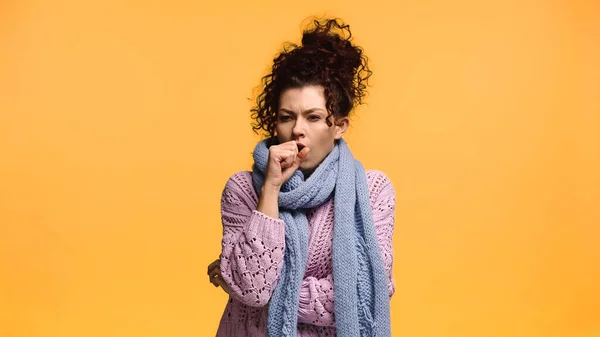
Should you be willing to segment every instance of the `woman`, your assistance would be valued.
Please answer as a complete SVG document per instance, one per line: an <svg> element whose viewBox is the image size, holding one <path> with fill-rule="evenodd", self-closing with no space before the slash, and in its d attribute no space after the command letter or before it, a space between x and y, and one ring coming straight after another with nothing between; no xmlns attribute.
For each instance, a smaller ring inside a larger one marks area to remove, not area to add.
<svg viewBox="0 0 600 337"><path fill-rule="evenodd" d="M221 208L223 227L222 251L220 259L208 266L209 279L216 286L221 286L230 296L216 336L390 336L389 300L394 292L392 273L392 239L394 219L395 195L391 182L381 171L366 171L353 157L343 137L349 126L349 115L355 104L361 104L365 94L366 81L371 74L361 48L352 44L349 27L337 19L314 22L314 26L304 31L301 45L284 49L275 59L271 73L264 77L264 88L253 111L254 130L265 130L269 137L258 144L253 152L254 164L252 172L243 171L233 175L227 182L222 195Z"/></svg>

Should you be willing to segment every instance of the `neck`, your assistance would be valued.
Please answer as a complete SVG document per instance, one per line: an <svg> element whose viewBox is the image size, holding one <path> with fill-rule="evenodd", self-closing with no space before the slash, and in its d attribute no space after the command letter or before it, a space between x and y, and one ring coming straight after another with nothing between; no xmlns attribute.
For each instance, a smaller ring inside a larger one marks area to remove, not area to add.
<svg viewBox="0 0 600 337"><path fill-rule="evenodd" d="M314 169L304 169L300 171L303 173L304 179L306 181L314 171Z"/></svg>

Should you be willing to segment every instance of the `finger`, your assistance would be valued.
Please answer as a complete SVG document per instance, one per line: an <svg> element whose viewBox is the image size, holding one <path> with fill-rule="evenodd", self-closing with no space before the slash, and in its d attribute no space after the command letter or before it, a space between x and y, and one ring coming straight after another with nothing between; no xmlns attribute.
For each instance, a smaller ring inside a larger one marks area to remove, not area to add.
<svg viewBox="0 0 600 337"><path fill-rule="evenodd" d="M287 168L293 165L293 164L296 159L296 155L293 151L289 151L289 150L285 152L287 153L283 153L281 159L280 164L282 168Z"/></svg>
<svg viewBox="0 0 600 337"><path fill-rule="evenodd" d="M287 149L293 150L296 149L297 151L297 141L295 140L291 140L293 141L289 141L282 144L281 145Z"/></svg>
<svg viewBox="0 0 600 337"><path fill-rule="evenodd" d="M310 148L308 147L304 147L298 154L297 156L300 161L300 163L304 160L310 151Z"/></svg>
<svg viewBox="0 0 600 337"><path fill-rule="evenodd" d="M297 143L295 140L291 140L293 141L290 141L271 147L270 150L277 151L297 151Z"/></svg>
<svg viewBox="0 0 600 337"><path fill-rule="evenodd" d="M283 144L282 144L280 148L279 148L275 150L281 151L286 156L296 156L298 152L298 147L296 141L291 141Z"/></svg>
<svg viewBox="0 0 600 337"><path fill-rule="evenodd" d="M210 269L214 268L214 266L218 265L220 263L220 259L217 259L214 261L210 264L209 263L208 269Z"/></svg>
<svg viewBox="0 0 600 337"><path fill-rule="evenodd" d="M213 284L214 286L218 286L219 285L215 282L219 279L221 279L221 277L219 273L214 273L210 275L209 276L209 282Z"/></svg>
<svg viewBox="0 0 600 337"><path fill-rule="evenodd" d="M206 272L210 274L213 269L219 266L220 266L220 259L217 259L208 266L208 271Z"/></svg>
<svg viewBox="0 0 600 337"><path fill-rule="evenodd" d="M215 280L216 286L220 286L225 292L231 295L231 290L224 280L222 278L218 277L217 276Z"/></svg>
<svg viewBox="0 0 600 337"><path fill-rule="evenodd" d="M216 275L211 283L213 283L216 287L221 286L225 283L224 282L220 276L221 275Z"/></svg>
<svg viewBox="0 0 600 337"><path fill-rule="evenodd" d="M298 143L299 142L295 141L291 144L292 148L292 152L293 150L296 156L297 155L299 151L298 150Z"/></svg>
<svg viewBox="0 0 600 337"><path fill-rule="evenodd" d="M219 273L220 271L220 266L218 265L214 267L208 272L209 277L210 276L213 275L213 277L215 273Z"/></svg>
<svg viewBox="0 0 600 337"><path fill-rule="evenodd" d="M212 282L214 278L218 275L220 276L221 272L219 267L216 267L212 269L208 274L209 281Z"/></svg>
<svg viewBox="0 0 600 337"><path fill-rule="evenodd" d="M211 283L216 287L222 287L224 290L229 288L225 281L224 281L220 275L218 275L214 277L212 282Z"/></svg>
<svg viewBox="0 0 600 337"><path fill-rule="evenodd" d="M306 147L301 150L296 157L292 166L292 167L294 170L298 168L304 160L310 150L308 147Z"/></svg>

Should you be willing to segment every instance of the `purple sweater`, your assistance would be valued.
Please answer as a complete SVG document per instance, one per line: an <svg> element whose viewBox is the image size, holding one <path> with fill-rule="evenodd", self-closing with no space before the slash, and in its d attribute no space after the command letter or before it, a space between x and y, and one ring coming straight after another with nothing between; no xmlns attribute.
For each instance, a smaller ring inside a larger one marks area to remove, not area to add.
<svg viewBox="0 0 600 337"><path fill-rule="evenodd" d="M233 293L226 305L217 333L217 337L244 336L266 336L268 304L279 278L282 266L285 245L283 221L266 215L257 211L258 198L252 186L251 172L243 171L235 174L228 180L222 194L221 209L223 228L221 263L220 267L223 279L230 287ZM334 302L333 285L332 256L334 215L333 198L307 213L310 231L307 265L300 292L297 336L335 336ZM388 290L391 298L395 290L392 275L393 254L392 249L392 238L394 226L395 194L392 184L385 174L379 171L367 171L367 178L374 223L388 279Z"/></svg>

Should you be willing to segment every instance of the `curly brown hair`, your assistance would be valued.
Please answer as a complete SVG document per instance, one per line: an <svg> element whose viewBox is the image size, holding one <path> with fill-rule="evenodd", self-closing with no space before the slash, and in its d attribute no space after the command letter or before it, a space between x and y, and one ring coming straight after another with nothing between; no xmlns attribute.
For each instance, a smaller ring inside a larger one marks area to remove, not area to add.
<svg viewBox="0 0 600 337"><path fill-rule="evenodd" d="M337 118L347 117L355 105L361 105L367 92L368 78L372 75L362 48L351 43L352 37L349 25L345 24L339 19L328 19L326 20L314 20L312 24L304 30L300 46L292 43L287 43L282 52L274 58L271 72L262 78L262 92L256 97L256 106L251 109L253 121L252 128L257 133L261 129L266 132L265 136L274 137L281 93L287 89L313 85L319 85L323 87L328 113L327 124L331 126L330 116Z"/></svg>

